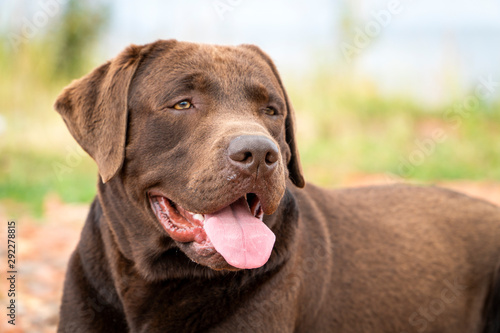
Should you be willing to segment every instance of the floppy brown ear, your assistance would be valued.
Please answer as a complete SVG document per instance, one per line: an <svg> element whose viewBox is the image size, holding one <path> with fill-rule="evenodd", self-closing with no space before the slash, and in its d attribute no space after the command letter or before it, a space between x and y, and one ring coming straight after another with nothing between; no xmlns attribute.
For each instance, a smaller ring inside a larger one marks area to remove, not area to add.
<svg viewBox="0 0 500 333"><path fill-rule="evenodd" d="M286 131L286 139L291 151L291 158L287 165L289 172L289 176L292 181L297 187L302 188L305 186L305 182L301 165L299 153L295 138L295 114L292 106L284 88L278 76L278 78L281 86L286 99L287 107L288 111L287 116L285 121Z"/></svg>
<svg viewBox="0 0 500 333"><path fill-rule="evenodd" d="M121 167L124 159L127 127L127 108L128 92L131 81L141 59L149 47L131 45L112 60L94 70L89 74L78 80L73 81L58 97L53 108L60 113L72 135L80 145L96 162L102 179L104 183L111 179Z"/></svg>
<svg viewBox="0 0 500 333"><path fill-rule="evenodd" d="M305 182L301 166L299 153L295 138L295 113L289 98L287 94L276 67L270 57L259 48L257 46L248 44L241 45L241 46L252 50L265 60L272 70L279 83L286 100L287 116L285 120L286 140L291 153L291 157L287 165L290 179L297 187L302 188L305 186Z"/></svg>

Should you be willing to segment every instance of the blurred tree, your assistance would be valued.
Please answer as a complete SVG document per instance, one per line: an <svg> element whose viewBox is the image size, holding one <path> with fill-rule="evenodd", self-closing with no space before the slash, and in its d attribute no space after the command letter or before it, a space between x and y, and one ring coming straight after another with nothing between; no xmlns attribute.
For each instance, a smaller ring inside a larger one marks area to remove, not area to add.
<svg viewBox="0 0 500 333"><path fill-rule="evenodd" d="M109 19L109 8L104 2L88 1L69 0L64 9L60 19L53 25L54 32L56 52L54 71L55 76L67 79L81 76L84 72L92 56L98 41L107 26Z"/></svg>

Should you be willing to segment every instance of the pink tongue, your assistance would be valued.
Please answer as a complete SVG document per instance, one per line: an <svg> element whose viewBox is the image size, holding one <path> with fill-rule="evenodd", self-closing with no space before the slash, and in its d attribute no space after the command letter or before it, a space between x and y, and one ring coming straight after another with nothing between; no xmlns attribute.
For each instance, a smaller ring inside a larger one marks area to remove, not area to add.
<svg viewBox="0 0 500 333"><path fill-rule="evenodd" d="M275 242L275 235L262 221L252 215L244 198L242 198L234 203L213 214L205 214L206 219L204 225L205 232L215 248L224 258L229 264L235 267L244 269L257 268L263 266L268 260Z"/></svg>

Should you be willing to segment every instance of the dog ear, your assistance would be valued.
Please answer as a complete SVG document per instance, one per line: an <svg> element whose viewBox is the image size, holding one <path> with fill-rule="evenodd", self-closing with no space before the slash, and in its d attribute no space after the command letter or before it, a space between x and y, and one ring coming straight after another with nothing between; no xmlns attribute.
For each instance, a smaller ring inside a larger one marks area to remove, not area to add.
<svg viewBox="0 0 500 333"><path fill-rule="evenodd" d="M285 120L285 125L286 141L289 147L291 154L290 160L288 162L287 167L289 172L289 176L291 180L297 187L302 188L305 186L305 182L300 161L299 153L295 138L295 113L289 98L287 94L276 67L270 57L257 46L248 44L245 44L241 46L256 52L261 58L263 58L270 67L274 74L283 92L286 102L287 112L287 116Z"/></svg>
<svg viewBox="0 0 500 333"><path fill-rule="evenodd" d="M89 74L80 79L74 81L62 91L56 101L54 107L62 117L72 135L83 149L96 161L103 184L113 177L121 167L124 161L127 128L128 100L128 90L135 72L142 58L152 44L145 46L132 45L123 51L115 58L94 70Z"/></svg>
<svg viewBox="0 0 500 333"><path fill-rule="evenodd" d="M286 102L288 111L287 116L285 121L286 133L286 139L291 151L291 158L287 165L289 172L289 176L292 181L297 187L302 188L305 186L305 182L301 165L299 153L295 138L295 114L292 106L280 79L278 78L279 81L286 99Z"/></svg>

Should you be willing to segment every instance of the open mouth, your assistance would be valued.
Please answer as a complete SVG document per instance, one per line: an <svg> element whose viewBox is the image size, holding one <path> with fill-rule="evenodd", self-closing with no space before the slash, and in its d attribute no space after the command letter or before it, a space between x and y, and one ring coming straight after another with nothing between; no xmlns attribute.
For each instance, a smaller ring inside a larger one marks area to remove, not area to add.
<svg viewBox="0 0 500 333"><path fill-rule="evenodd" d="M170 237L176 241L185 243L192 242L200 249L200 255L216 251L231 265L238 268L256 268L265 264L270 256L275 240L275 235L263 222L263 210L258 196L252 193L247 193L229 205L215 212L208 214L201 214L188 211L162 195L149 195L150 204L158 220Z"/></svg>
<svg viewBox="0 0 500 333"><path fill-rule="evenodd" d="M150 197L150 202L157 217L164 228L174 240L181 242L186 242L197 241L198 243L202 243L204 239L196 239L197 234L196 229L203 228L206 218L206 214L193 213L183 208L164 196L155 195ZM244 200L250 213L256 218L260 219L262 221L264 214L258 197L254 193L249 193L234 202L230 206L238 202L241 204Z"/></svg>

